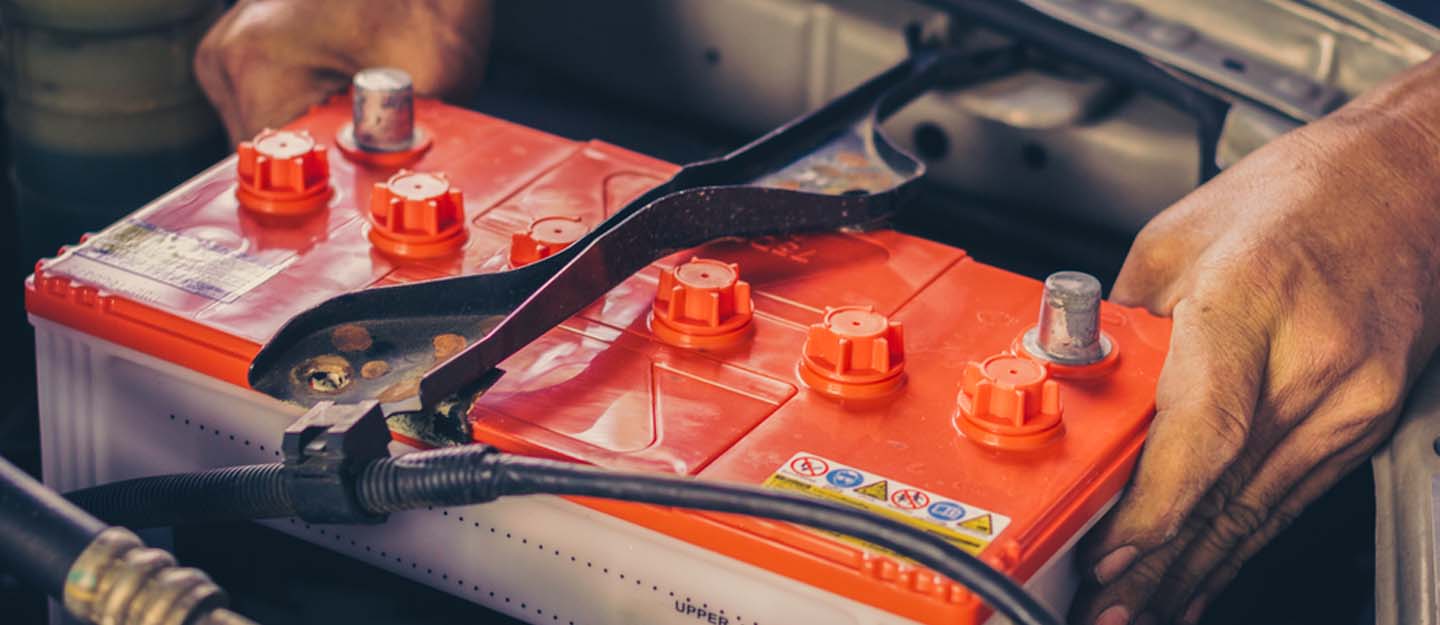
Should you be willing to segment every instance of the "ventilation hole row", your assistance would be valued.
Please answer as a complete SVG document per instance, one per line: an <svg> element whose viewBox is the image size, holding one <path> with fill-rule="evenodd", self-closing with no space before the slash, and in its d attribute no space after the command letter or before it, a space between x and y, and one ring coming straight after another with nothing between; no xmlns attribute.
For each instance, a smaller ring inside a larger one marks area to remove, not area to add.
<svg viewBox="0 0 1440 625"><path fill-rule="evenodd" d="M580 561L575 555L566 556L561 550L552 548L550 552L553 557L562 558L568 557L570 562L578 565ZM634 585L643 589L645 583L641 578L630 577L617 571L616 575L619 580L628 580L633 581ZM650 584L651 592L656 593L662 592L662 588L657 584ZM504 532L504 539L513 541L517 537L511 532ZM500 532L496 527L490 526L487 533L498 535ZM467 519L462 515L456 515L457 523L465 524ZM537 543L535 548L543 553L546 549L545 544ZM737 624L744 624L744 618L738 615L733 618ZM608 567L601 567L601 575L609 575L611 571ZM473 529L480 529L484 526L479 522L471 522ZM585 561L586 568L594 569L594 561ZM673 598L677 596L675 592L666 590L668 597ZM521 544L529 544L528 538L520 537ZM749 625L760 625L759 621L750 621ZM687 602L693 602L691 597L687 596L683 598ZM702 608L708 610L708 603L702 603ZM442 510L442 516L449 516L448 511ZM722 608L718 613L723 616L727 614ZM433 507L427 509L434 511ZM558 621L558 616L553 619ZM495 593L491 593L492 598Z"/></svg>
<svg viewBox="0 0 1440 625"><path fill-rule="evenodd" d="M411 561L383 550L378 551L372 546L347 537L336 531L316 528L295 518L289 518L289 525L301 527L305 530L316 532L321 536L332 536L337 543L343 544L347 539L351 547L362 548L367 553L374 554L387 561L393 558L394 562L402 566L408 563L413 571L418 572L420 567L418 561ZM173 422L182 422L187 426L194 426L200 431L211 431L218 439L223 433L215 428L192 422L188 417L183 419L171 413L168 419ZM470 584L470 590L478 594L481 590L480 585ZM463 590L465 586L464 580L456 578L456 586ZM246 447L252 446L252 442L246 438L238 441ZM441 572L440 579L447 582L451 579L448 573ZM544 608L533 608L537 616L545 615ZM435 574L433 568L426 568L425 573L433 578ZM502 601L507 604L513 603L509 596L501 596ZM531 609L527 603L520 603L520 608L527 611ZM551 613L551 621L559 623L559 616ZM266 445L257 445L260 451L267 451ZM496 598L496 592L491 591L487 594L491 598ZM228 435L229 441L237 441L235 435ZM274 456L281 457L281 451L274 450ZM449 516L448 511L441 510L444 516ZM567 621L567 625L576 625L574 621ZM479 527L480 523L475 523L475 527ZM459 520L464 521L463 515ZM491 528L492 534L496 530Z"/></svg>
<svg viewBox="0 0 1440 625"><path fill-rule="evenodd" d="M337 543L343 544L347 541L351 546L390 562L391 560L402 567L408 564L411 570L418 573L421 569L420 562L406 559L402 556L393 554L385 550L376 550L373 546L361 543L353 538L349 538L336 531L318 528L297 519L292 518L287 521L293 526L317 533L321 536L333 537ZM539 617L547 614L544 608L533 607L524 601L517 604L521 610L532 611ZM514 599L508 596L499 596L493 591L487 591L487 596L493 599L497 598L506 604L516 603ZM457 588L463 590L468 586L463 578L455 578L454 582ZM483 589L477 584L468 584L471 593L480 594ZM451 578L448 573L440 572L438 576L441 581L450 582ZM433 578L437 577L434 568L425 567L425 574ZM549 613L552 622L559 622L561 617L553 613ZM566 625L576 625L574 621L566 621Z"/></svg>
<svg viewBox="0 0 1440 625"><path fill-rule="evenodd" d="M169 414L169 420L173 422L178 421L187 426L192 425L202 432L210 432L217 438L225 436L231 441L240 442L246 447L252 447L252 442L248 439L239 439L233 434L224 435L222 431L214 427L209 427L198 423L192 424L191 419L187 418L181 419L174 414ZM274 449L272 454L278 458L282 456L282 452L278 449ZM266 445L258 444L258 449L263 452L267 451Z"/></svg>
<svg viewBox="0 0 1440 625"><path fill-rule="evenodd" d="M383 560L394 559L395 563L402 565L408 563L402 556L392 555L383 550L376 552L372 546L363 544L353 539L349 539L332 530L328 532L322 528L313 528L310 524L292 518L288 520L291 525L303 525L304 530L317 532L321 536L331 536L342 545L347 539L351 547L363 548L366 553L377 554ZM218 438L223 435L219 429L201 424L192 424L201 431L210 431ZM185 426L192 426L191 418L182 419L173 414L169 414L169 421L182 421ZM224 435L231 441L236 441L247 447L252 446L252 442L246 439L237 440L236 435ZM644 581L638 578L630 577L636 587L644 587ZM418 572L420 563L408 560L411 569ZM552 549L551 554L555 557L565 557L559 549ZM658 584L651 584L651 591L657 593L663 590ZM457 587L463 589L465 585L464 579L455 579ZM469 589L476 594L481 591L480 586L472 584ZM511 597L501 595L500 599L507 604L513 603ZM466 521L464 515L456 515L456 521L464 525ZM449 573L440 573L441 581L450 581ZM545 615L543 608L534 608L535 613L539 616ZM426 574L433 578L435 574L432 568L425 568ZM611 570L607 567L601 567L602 575L609 575ZM507 540L513 540L514 536L510 531L503 534ZM499 534L496 527L488 527L489 534ZM519 603L521 610L530 610L528 603ZM627 575L617 572L618 580L627 580ZM441 516L450 517L449 510L441 509ZM579 564L578 557L569 556L570 562ZM744 619L738 615L734 616L736 623L743 623ZM478 529L482 528L482 523L472 522L473 528ZM585 561L586 568L594 568L593 561ZM551 613L551 620L559 623L559 616ZM544 544L536 544L538 551L545 551ZM677 597L675 591L666 591L671 598ZM267 451L266 446L262 444L257 447L262 452ZM528 538L521 537L521 544L529 544ZM496 593L490 590L487 597L496 598ZM277 458L282 455L280 450L272 450ZM709 610L708 604L702 604L702 608ZM761 625L755 621L751 621L749 625ZM434 511L434 506L427 506L427 510ZM574 621L567 621L567 625L575 625ZM725 615L725 610L720 610L719 615ZM684 601L691 602L691 598L687 596Z"/></svg>

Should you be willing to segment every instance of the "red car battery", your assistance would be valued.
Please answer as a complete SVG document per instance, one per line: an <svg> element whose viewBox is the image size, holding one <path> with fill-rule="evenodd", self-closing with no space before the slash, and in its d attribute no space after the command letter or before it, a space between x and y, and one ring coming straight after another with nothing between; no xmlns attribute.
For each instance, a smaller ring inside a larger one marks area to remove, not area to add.
<svg viewBox="0 0 1440 625"><path fill-rule="evenodd" d="M501 363L505 374L468 407L458 435L518 453L783 489L863 508L941 535L1016 580L1060 612L1073 592L1072 546L1121 491L1144 440L1170 325L1142 311L1103 303L1100 316L1107 351L1095 365L1067 366L1035 357L1025 339L1042 307L1042 283L975 261L959 249L886 229L722 239L657 261ZM384 285L511 270L560 250L678 170L676 166L604 143L572 141L434 101L418 100L413 113L426 136L411 149L377 155L356 148L350 99L338 96L277 131L267 131L226 160L113 226L38 264L25 288L36 331L46 480L61 490L143 475L276 460L281 431L306 408L251 390L246 369L262 346L290 318L335 295ZM530 622L541 623L981 623L993 613L965 588L878 547L789 525L729 515L581 498L533 497L462 508L398 513L380 526L313 526L294 519L270 523L285 532ZM383 396L413 393L416 379L397 376L397 363L370 357L374 336L337 330L331 359L295 376L297 385L377 384ZM396 450L447 443L446 434L395 421ZM466 346L463 335L436 333L436 363Z"/></svg>

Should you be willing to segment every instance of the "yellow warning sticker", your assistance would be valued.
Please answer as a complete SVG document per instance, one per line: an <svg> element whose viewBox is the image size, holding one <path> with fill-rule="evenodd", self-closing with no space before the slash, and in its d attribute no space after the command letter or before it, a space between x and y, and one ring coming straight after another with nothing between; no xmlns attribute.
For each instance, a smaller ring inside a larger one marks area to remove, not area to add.
<svg viewBox="0 0 1440 625"><path fill-rule="evenodd" d="M867 510L930 532L954 544L972 555L981 552L1010 522L1009 518L996 512L944 498L932 492L812 454L803 452L795 455L779 467L764 483L766 487L795 492ZM844 540L880 551L886 550L869 543L847 537L839 537Z"/></svg>
<svg viewBox="0 0 1440 625"><path fill-rule="evenodd" d="M987 513L983 515L961 522L959 526L988 536L993 534L993 523L992 514Z"/></svg>
<svg viewBox="0 0 1440 625"><path fill-rule="evenodd" d="M887 501L889 496L888 491L888 480L880 480L870 484L856 488L854 492L871 498L881 502Z"/></svg>

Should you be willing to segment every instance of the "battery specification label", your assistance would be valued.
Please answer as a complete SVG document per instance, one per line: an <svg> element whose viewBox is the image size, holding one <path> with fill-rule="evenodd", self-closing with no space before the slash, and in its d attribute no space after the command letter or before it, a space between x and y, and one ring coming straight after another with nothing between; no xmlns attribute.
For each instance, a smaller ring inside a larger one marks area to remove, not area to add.
<svg viewBox="0 0 1440 625"><path fill-rule="evenodd" d="M802 452L795 455L776 470L764 483L765 487L804 494L867 510L935 534L973 555L981 551L1008 526L1010 519L999 513L942 497L932 492L813 454ZM887 550L860 540L841 536L843 540L883 552Z"/></svg>
<svg viewBox="0 0 1440 625"><path fill-rule="evenodd" d="M282 270L295 256L268 263L239 251L191 236L171 231L139 220L132 219L117 224L91 239L74 251L75 255L133 275L153 280L220 303L233 301ZM121 292L128 291L122 283L105 285Z"/></svg>

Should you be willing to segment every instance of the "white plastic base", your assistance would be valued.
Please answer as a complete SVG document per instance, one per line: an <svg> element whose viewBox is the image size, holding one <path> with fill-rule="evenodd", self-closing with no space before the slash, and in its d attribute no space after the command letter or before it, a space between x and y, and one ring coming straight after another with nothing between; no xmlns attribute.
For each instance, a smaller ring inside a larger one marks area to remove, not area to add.
<svg viewBox="0 0 1440 625"><path fill-rule="evenodd" d="M784 625L798 622L866 625L914 622L554 497L533 496L472 507L399 513L380 526L312 526L293 519L268 523L279 530L529 622L555 624L632 624ZM64 491L120 479L228 465L278 462L281 432L300 412L266 396L231 385L34 316L44 476L49 486ZM1072 572L1070 544L1032 578L1026 587L1059 614L1067 607L1076 583Z"/></svg>

